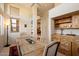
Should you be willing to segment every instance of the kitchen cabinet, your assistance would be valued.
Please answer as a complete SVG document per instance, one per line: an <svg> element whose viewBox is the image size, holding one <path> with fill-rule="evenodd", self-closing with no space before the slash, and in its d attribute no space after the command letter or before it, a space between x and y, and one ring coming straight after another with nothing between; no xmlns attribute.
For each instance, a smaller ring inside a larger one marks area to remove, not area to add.
<svg viewBox="0 0 79 59"><path fill-rule="evenodd" d="M52 40L60 42L60 45L58 51L63 54L67 55L71 55L71 37L69 36L64 36L59 34L55 34L53 35L52 36Z"/></svg>
<svg viewBox="0 0 79 59"><path fill-rule="evenodd" d="M72 46L71 48L71 43L73 39L73 37L71 36L61 36L61 40L60 43L61 41L60 48L60 52L66 54L64 55L69 55L67 56L71 55L72 51L71 53L72 49L71 51Z"/></svg>
<svg viewBox="0 0 79 59"><path fill-rule="evenodd" d="M67 18L57 19L55 21L55 28L71 28L72 24L72 18L70 17L65 17Z"/></svg>
<svg viewBox="0 0 79 59"><path fill-rule="evenodd" d="M72 16L59 19L55 19L54 23L55 21L55 28L62 28L69 29L67 28L71 29L69 28L74 29L78 29L79 27L79 14L76 15L72 15Z"/></svg>
<svg viewBox="0 0 79 59"><path fill-rule="evenodd" d="M73 43L72 44L72 55L77 56L79 56L79 36L75 36L74 39L75 39Z"/></svg>
<svg viewBox="0 0 79 59"><path fill-rule="evenodd" d="M79 15L75 15L73 16L72 17L72 28L79 28Z"/></svg>
<svg viewBox="0 0 79 59"><path fill-rule="evenodd" d="M67 35L63 35L57 34L53 34L52 36L52 40L51 38L52 42L54 40L60 42L60 45L58 50L59 52L68 56L72 56L70 55L75 56L79 56L79 36L75 36L69 35L71 36Z"/></svg>

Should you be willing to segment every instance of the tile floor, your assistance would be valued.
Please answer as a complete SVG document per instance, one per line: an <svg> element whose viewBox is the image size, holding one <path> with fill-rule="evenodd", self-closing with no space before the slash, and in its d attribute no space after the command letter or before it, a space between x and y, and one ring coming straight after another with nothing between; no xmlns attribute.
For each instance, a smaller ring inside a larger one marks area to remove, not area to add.
<svg viewBox="0 0 79 59"><path fill-rule="evenodd" d="M0 51L0 56L9 56L9 47L5 47L1 49L3 50Z"/></svg>
<svg viewBox="0 0 79 59"><path fill-rule="evenodd" d="M1 56L9 56L9 47L5 47L1 50L0 55ZM57 55L58 56L66 56L58 52Z"/></svg>

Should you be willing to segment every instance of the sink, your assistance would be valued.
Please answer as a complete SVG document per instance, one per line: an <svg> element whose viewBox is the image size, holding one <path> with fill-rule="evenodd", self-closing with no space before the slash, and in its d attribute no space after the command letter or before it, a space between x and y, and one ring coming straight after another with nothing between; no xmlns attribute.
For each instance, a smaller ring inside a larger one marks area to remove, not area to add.
<svg viewBox="0 0 79 59"><path fill-rule="evenodd" d="M74 34L65 34L71 36L77 36Z"/></svg>

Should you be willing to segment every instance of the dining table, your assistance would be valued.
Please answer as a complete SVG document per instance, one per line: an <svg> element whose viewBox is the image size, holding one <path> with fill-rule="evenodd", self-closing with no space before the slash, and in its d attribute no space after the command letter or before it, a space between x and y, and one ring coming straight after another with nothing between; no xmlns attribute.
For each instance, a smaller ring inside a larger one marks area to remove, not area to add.
<svg viewBox="0 0 79 59"><path fill-rule="evenodd" d="M24 38L17 38L16 40L16 44L17 42L20 48L20 51L22 56L43 56L44 48L45 48L45 44L40 41L34 40L34 43L30 43Z"/></svg>

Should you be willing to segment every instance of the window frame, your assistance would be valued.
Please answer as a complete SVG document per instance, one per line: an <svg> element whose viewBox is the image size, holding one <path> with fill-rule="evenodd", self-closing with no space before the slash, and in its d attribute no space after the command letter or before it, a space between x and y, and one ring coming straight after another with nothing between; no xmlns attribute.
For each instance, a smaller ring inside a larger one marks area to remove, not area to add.
<svg viewBox="0 0 79 59"><path fill-rule="evenodd" d="M19 32L19 19L17 18L12 18L14 17L10 18L10 22L11 26L10 25L11 29L10 28L11 32ZM16 31L13 31L13 29L12 24L16 24ZM12 19L16 19L16 23L12 23Z"/></svg>

